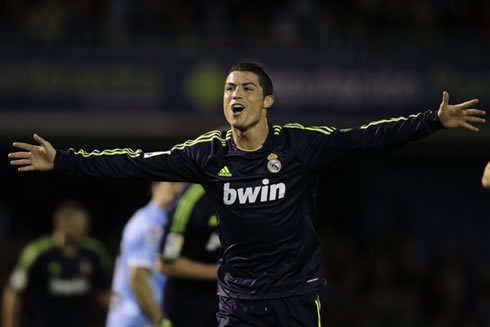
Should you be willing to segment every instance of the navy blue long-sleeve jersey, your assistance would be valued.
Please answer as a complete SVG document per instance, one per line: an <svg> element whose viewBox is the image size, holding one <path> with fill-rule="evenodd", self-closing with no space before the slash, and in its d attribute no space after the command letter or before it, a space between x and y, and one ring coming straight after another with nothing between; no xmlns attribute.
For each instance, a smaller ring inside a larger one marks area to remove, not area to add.
<svg viewBox="0 0 490 327"><path fill-rule="evenodd" d="M56 151L55 169L83 175L122 177L140 177L154 180L183 181L201 184L217 207L220 237L222 249L218 274L218 295L246 299L263 299L302 294L318 290L324 282L324 276L319 243L311 223L314 219L317 190L318 171L339 157L354 150L375 150L389 148L427 136L442 126L435 112L428 111L414 115L378 121L352 129L340 129L324 126L306 127L296 123L282 125L269 125L269 133L262 147L254 151L244 151L237 148L233 140L231 132L211 131L197 138L175 146L169 151L145 153L141 150L122 149L88 152L81 150Z"/></svg>

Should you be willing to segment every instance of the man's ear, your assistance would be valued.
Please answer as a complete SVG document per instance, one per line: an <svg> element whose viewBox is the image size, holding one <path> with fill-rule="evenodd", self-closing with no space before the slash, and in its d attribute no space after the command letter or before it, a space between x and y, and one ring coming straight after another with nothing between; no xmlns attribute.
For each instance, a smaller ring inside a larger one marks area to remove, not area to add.
<svg viewBox="0 0 490 327"><path fill-rule="evenodd" d="M274 97L273 95L269 95L264 98L263 107L267 109L271 107L273 105L274 101Z"/></svg>

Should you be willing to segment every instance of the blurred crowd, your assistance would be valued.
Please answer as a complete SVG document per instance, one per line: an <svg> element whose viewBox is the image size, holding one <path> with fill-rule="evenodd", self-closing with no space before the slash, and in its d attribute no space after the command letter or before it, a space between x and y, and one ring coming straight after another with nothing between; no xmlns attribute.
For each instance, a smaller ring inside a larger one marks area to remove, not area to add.
<svg viewBox="0 0 490 327"><path fill-rule="evenodd" d="M407 229L405 224L397 224L395 219L395 223L371 240L363 240L348 233L332 233L324 238L326 245L324 249L326 260L329 284L325 309L326 322L329 327L388 327L392 326L409 327L467 327L490 326L490 264L485 253L473 250L465 253L450 241L434 234L436 246L432 250L427 247L419 231Z"/></svg>
<svg viewBox="0 0 490 327"><path fill-rule="evenodd" d="M95 46L128 45L140 44L165 47L188 46L211 43L217 46L262 46L279 45L292 46L305 44L331 46L336 38L345 36L362 38L367 34L374 34L396 39L402 32L417 38L432 37L436 39L448 33L452 35L455 29L470 30L471 34L486 37L490 36L490 2L482 0L459 1L455 0L443 1L416 0L409 3L384 0L357 0L339 1L299 0L279 1L233 0L229 1L175 0L162 1L152 0L75 0L71 1L55 0L3 0L0 4L0 34L2 39L9 42L47 45L76 45L83 44Z"/></svg>

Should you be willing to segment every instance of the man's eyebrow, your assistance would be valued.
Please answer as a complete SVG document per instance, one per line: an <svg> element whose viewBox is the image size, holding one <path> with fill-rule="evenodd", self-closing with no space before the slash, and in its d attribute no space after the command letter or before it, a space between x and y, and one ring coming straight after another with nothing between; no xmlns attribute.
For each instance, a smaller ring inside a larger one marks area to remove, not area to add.
<svg viewBox="0 0 490 327"><path fill-rule="evenodd" d="M244 85L243 86L249 85L258 86L253 82L245 82L240 84ZM238 84L231 82L226 82L226 85L235 86Z"/></svg>

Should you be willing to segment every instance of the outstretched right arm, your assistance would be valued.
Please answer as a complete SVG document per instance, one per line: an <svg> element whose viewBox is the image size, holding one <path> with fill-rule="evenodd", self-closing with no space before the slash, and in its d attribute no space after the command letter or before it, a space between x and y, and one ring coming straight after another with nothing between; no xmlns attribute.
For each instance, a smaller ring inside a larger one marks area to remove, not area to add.
<svg viewBox="0 0 490 327"><path fill-rule="evenodd" d="M34 133L34 138L40 145L18 142L14 142L13 146L24 151L10 153L11 165L18 166L18 171L24 172L31 171L43 171L56 170L78 175L103 176L120 178L125 177L137 177L151 180L168 181L185 181L197 183L201 183L201 170L196 162L189 157L193 154L183 152L187 150L164 151L149 153L145 153L141 150L121 149L88 152L83 150L56 150L50 143Z"/></svg>

